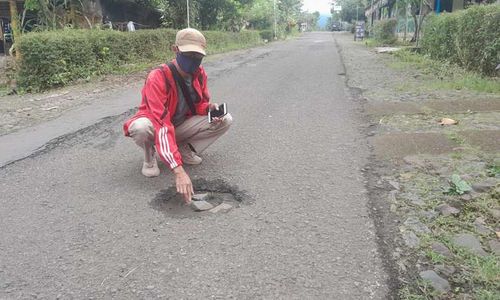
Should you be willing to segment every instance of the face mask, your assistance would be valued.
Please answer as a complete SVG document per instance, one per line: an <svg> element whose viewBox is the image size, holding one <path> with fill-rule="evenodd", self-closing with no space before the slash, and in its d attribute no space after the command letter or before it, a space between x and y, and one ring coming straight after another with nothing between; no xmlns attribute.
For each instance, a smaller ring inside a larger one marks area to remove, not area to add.
<svg viewBox="0 0 500 300"><path fill-rule="evenodd" d="M202 59L203 58L197 58L189 57L184 55L180 52L178 52L176 56L176 60L179 66L182 70L183 71L190 74L194 73L199 67L201 65Z"/></svg>

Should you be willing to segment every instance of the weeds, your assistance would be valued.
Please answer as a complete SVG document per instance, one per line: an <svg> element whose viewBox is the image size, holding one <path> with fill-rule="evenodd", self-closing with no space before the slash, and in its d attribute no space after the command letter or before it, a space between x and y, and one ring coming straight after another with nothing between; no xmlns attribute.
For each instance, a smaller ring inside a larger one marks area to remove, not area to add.
<svg viewBox="0 0 500 300"><path fill-rule="evenodd" d="M464 145L465 143L465 139L460 136L459 135L459 134L455 132L451 132L447 134L448 139L449 139L454 142L458 144L459 145Z"/></svg>
<svg viewBox="0 0 500 300"><path fill-rule="evenodd" d="M0 85L0 97L7 95L8 95L8 94L11 90L8 86L4 85Z"/></svg>
<svg viewBox="0 0 500 300"><path fill-rule="evenodd" d="M493 77L491 78L482 76L476 73L465 70L459 67L446 62L433 60L423 55L406 50L394 52L394 55L402 64L396 63L389 64L397 69L409 68L410 69L419 69L423 74L432 75L432 79L426 82L429 89L452 89L459 90L464 89L481 92L496 94L500 94L500 79Z"/></svg>
<svg viewBox="0 0 500 300"><path fill-rule="evenodd" d="M450 185L449 189L445 192L445 194L450 195L462 195L472 190L471 186L458 175L457 174L453 174L451 178Z"/></svg>
<svg viewBox="0 0 500 300"><path fill-rule="evenodd" d="M488 177L499 177L500 175L500 166L498 165L490 165L489 167L488 165L486 172Z"/></svg>
<svg viewBox="0 0 500 300"><path fill-rule="evenodd" d="M420 235L420 247L411 254L419 257L420 264L431 270L437 265L442 265L456 268L455 273L447 275L439 274L448 280L452 288L447 294L438 295L426 282L414 278L410 284L404 286L400 291L399 295L401 299L454 299L466 294L473 299L499 299L500 283L500 258L492 254L482 257L455 245L453 241L453 235L461 233L473 233L480 241L484 250L489 251L487 241L495 237L492 229L491 233L477 232L475 221L478 217L482 219L485 227L491 229L498 228L499 222L494 217L491 209L500 207L496 190L476 196L469 200L463 200L458 196L465 194L471 190L471 186L457 174L453 174L450 179L447 195L439 194L436 189L443 189L445 184L444 180L429 174L429 170L419 169L419 171L411 173L411 177L401 175L402 189L408 192L416 194L425 199L426 205L421 208L426 211L433 210L441 203L446 203L460 209L460 214L447 216L441 215L426 222L432 233ZM447 157L443 157L438 161L429 161L435 168L452 163L454 172L461 174L478 174L477 179L483 178L488 174L498 174L498 164L491 155L483 157L480 161L490 161L487 165L477 163L478 155L473 156L461 153L462 157L458 160L449 161L452 154ZM439 242L445 245L451 252L451 256L445 256L433 250L430 246L433 242ZM459 169L468 171L463 173Z"/></svg>

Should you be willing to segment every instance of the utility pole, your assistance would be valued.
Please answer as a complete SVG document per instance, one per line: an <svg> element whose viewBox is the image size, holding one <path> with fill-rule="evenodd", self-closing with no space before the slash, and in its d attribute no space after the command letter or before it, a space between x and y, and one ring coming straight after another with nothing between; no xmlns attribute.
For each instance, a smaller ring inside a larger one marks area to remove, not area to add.
<svg viewBox="0 0 500 300"><path fill-rule="evenodd" d="M396 0L395 9L395 13L397 22L396 29L397 35L399 40L399 18L398 3ZM394 12L393 15L394 17ZM390 17L392 17L391 15Z"/></svg>
<svg viewBox="0 0 500 300"><path fill-rule="evenodd" d="M189 0L186 0L187 6L187 27L190 28L190 9Z"/></svg>
<svg viewBox="0 0 500 300"><path fill-rule="evenodd" d="M276 0L273 1L274 9L274 39L277 40L277 24L276 7Z"/></svg>
<svg viewBox="0 0 500 300"><path fill-rule="evenodd" d="M359 13L358 12L359 4L357 4L356 9L356 25L359 19Z"/></svg>
<svg viewBox="0 0 500 300"><path fill-rule="evenodd" d="M419 14L418 23L416 27L416 45L417 49L419 45L420 34L421 28L420 28L422 24L422 18L423 0L420 1Z"/></svg>
<svg viewBox="0 0 500 300"><path fill-rule="evenodd" d="M406 4L405 7L405 20L404 35L404 39L402 39L406 42L407 37L407 33L408 19L408 4Z"/></svg>
<svg viewBox="0 0 500 300"><path fill-rule="evenodd" d="M371 4L370 8L371 14L371 19L370 23L371 21L371 26L373 26L373 0L371 0Z"/></svg>

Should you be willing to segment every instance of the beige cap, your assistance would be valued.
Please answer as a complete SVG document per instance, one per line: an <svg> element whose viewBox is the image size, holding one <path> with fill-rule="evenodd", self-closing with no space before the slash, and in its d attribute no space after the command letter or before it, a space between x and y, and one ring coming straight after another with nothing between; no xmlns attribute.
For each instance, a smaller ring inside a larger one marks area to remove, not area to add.
<svg viewBox="0 0 500 300"><path fill-rule="evenodd" d="M196 52L201 54L206 55L205 48L206 50L206 40L202 33L195 29L189 28L178 31L176 35L176 44L181 52Z"/></svg>

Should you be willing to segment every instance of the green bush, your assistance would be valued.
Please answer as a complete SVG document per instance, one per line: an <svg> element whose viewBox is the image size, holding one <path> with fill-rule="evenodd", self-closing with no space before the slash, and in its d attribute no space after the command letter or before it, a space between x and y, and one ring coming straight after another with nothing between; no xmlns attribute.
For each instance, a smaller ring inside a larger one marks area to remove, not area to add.
<svg viewBox="0 0 500 300"><path fill-rule="evenodd" d="M133 32L124 32L105 30L67 30L43 32L36 32L23 35L18 42L18 48L22 56L18 71L18 87L23 90L30 91L36 91L45 89L55 86L62 86L79 79L88 79L96 75L111 73L123 65L140 62L153 64L171 58L170 46L174 44L176 31L168 29L157 29L155 30L140 30ZM209 53L216 53L250 46L262 43L258 31L243 31L239 33L205 31Z"/></svg>
<svg viewBox="0 0 500 300"><path fill-rule="evenodd" d="M495 68L500 62L500 5L483 5L481 6L474 6L468 9L448 14L444 13L438 16L433 16L429 18L423 29L422 48L424 53L429 55L431 58L443 60L457 64L469 70L480 73L484 75L495 75Z"/></svg>
<svg viewBox="0 0 500 300"><path fill-rule="evenodd" d="M260 37L264 40L272 41L274 36L274 34L272 30L262 30L258 33L260 33Z"/></svg>
<svg viewBox="0 0 500 300"><path fill-rule="evenodd" d="M396 43L397 39L396 35L395 35L397 24L397 20L395 19L386 19L378 21L375 25L374 24L373 31L374 37L376 41L382 44L389 45Z"/></svg>

